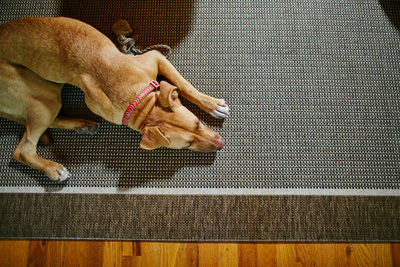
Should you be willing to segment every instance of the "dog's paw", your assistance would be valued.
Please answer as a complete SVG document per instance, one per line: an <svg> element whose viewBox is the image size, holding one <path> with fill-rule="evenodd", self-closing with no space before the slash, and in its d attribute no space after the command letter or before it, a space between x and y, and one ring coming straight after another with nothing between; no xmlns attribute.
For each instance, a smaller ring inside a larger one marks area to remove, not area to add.
<svg viewBox="0 0 400 267"><path fill-rule="evenodd" d="M217 106L219 107L210 114L215 118L220 119L225 119L229 116L230 112L230 110L228 106L223 99L222 102Z"/></svg>
<svg viewBox="0 0 400 267"><path fill-rule="evenodd" d="M71 175L68 170L64 167L63 169L58 171L59 176L58 176L56 181L61 182L63 182L67 180L71 177Z"/></svg>
<svg viewBox="0 0 400 267"><path fill-rule="evenodd" d="M75 130L80 134L88 134L93 135L97 133L99 131L100 125L99 123L92 123L94 124L89 124L84 127L80 128L76 128Z"/></svg>
<svg viewBox="0 0 400 267"><path fill-rule="evenodd" d="M71 176L71 175L66 168L59 164L55 164L55 165L51 167L45 172L46 174L52 181L57 182L63 182L70 178Z"/></svg>

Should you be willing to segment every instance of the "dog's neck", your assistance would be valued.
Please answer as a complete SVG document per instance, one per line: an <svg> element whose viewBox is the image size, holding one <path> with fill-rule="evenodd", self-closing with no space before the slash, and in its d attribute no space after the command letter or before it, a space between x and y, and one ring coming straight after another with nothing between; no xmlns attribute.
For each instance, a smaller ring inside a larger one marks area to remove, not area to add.
<svg viewBox="0 0 400 267"><path fill-rule="evenodd" d="M147 117L155 105L157 100L157 92L153 92L148 95L141 101L133 112L129 121L128 122L128 127L129 127L137 131L142 132L143 127L144 129L144 124Z"/></svg>
<svg viewBox="0 0 400 267"><path fill-rule="evenodd" d="M155 105L157 101L157 97L158 93L156 91L152 91L139 102L136 107L131 114L127 124L128 127L140 132L143 129L145 120L146 120L147 116L151 111ZM129 106L131 101L146 87L142 86L132 90L127 90L126 94L123 98L121 102L115 103L114 107L118 107L118 111L113 112L113 123L118 124L122 124L122 119L126 111ZM129 97L126 96L129 95Z"/></svg>
<svg viewBox="0 0 400 267"><path fill-rule="evenodd" d="M152 80L148 85L137 94L129 104L123 115L122 120L122 124L132 128L132 129L140 131L144 127L144 123L149 113L154 106L157 101L158 95L157 91L160 87L160 84L156 80Z"/></svg>
<svg viewBox="0 0 400 267"><path fill-rule="evenodd" d="M130 102L148 85L150 81L155 79L156 74L152 75L143 75L143 72L137 69L137 64L131 61L132 57L124 56L112 59L117 63L107 65L103 63L102 66L106 66L100 71L96 70L92 73L86 75L82 75L78 85L85 93L85 101L90 110L105 119L115 124L122 124L122 118ZM145 118L156 102L156 94L152 92L142 100L132 114L127 126L137 131L141 131ZM92 106L89 98L92 94L97 100L92 102Z"/></svg>

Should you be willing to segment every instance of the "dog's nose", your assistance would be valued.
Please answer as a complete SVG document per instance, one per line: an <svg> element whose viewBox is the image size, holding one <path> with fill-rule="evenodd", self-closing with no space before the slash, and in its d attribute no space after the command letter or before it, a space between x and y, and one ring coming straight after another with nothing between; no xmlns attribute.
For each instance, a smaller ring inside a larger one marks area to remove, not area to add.
<svg viewBox="0 0 400 267"><path fill-rule="evenodd" d="M216 148L217 150L221 150L224 146L225 144L224 140L220 137L216 140Z"/></svg>

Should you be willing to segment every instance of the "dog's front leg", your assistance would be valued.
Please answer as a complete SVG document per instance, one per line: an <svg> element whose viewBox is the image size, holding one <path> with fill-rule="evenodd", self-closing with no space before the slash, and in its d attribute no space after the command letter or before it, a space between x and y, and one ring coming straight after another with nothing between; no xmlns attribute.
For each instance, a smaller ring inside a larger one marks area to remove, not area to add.
<svg viewBox="0 0 400 267"><path fill-rule="evenodd" d="M208 95L204 94L200 92L183 77L176 69L162 54L157 51L152 51L145 54L150 54L156 58L158 67L158 73L166 77L173 85L177 86L181 95L214 117L218 118L223 119L227 118L229 114L229 108L223 99L217 99Z"/></svg>

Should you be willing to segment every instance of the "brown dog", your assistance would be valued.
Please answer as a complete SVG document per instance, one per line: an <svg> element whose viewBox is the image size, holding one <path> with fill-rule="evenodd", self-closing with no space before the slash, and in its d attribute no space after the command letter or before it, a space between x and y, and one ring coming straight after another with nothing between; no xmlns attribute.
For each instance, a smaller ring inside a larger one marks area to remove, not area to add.
<svg viewBox="0 0 400 267"><path fill-rule="evenodd" d="M133 111L127 126L142 133L140 148L147 149L166 147L177 149L186 148L198 151L214 151L224 147L224 141L218 134L202 124L199 119L181 104L178 98L177 90L187 99L215 117L224 119L229 113L229 109L223 100L214 98L201 93L185 80L166 58L156 51L151 51L139 56L131 57L121 53L109 39L91 26L77 20L61 18L24 18L0 25L0 116L10 119L26 126L25 134L13 154L15 159L43 172L52 180L61 181L70 177L68 171L58 163L43 159L36 154L36 144L47 128L60 128L92 133L97 130L97 124L88 120L57 117L61 106L61 84L68 83L83 89L85 97L85 103L92 112L115 124L122 124L122 119L131 101L160 74L166 77L172 84L161 82L159 92L153 91L143 98Z"/></svg>

